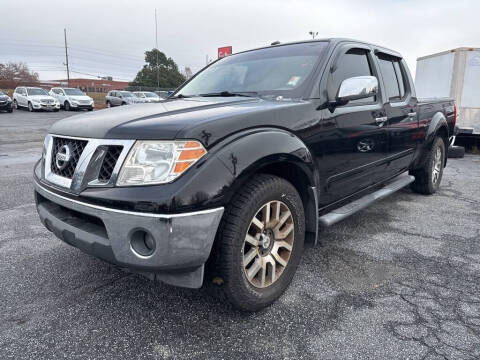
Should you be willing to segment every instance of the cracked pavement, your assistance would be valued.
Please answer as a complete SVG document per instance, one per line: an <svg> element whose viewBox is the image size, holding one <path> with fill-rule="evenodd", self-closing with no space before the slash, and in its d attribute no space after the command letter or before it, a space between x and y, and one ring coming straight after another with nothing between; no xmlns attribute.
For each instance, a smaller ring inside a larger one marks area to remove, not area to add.
<svg viewBox="0 0 480 360"><path fill-rule="evenodd" d="M467 155L464 159L449 159L440 191L432 196L422 196L405 189L338 224L321 232L324 247L307 248L293 282L282 298L270 307L256 314L244 314L232 311L209 295L205 290L188 290L151 282L139 276L128 274L59 241L40 224L33 201L31 178L33 162L39 155L43 138L49 125L68 113L30 113L18 110L13 114L0 114L0 305L0 359L49 359L66 358L89 359L320 359L479 359L480 352L480 156Z"/></svg>

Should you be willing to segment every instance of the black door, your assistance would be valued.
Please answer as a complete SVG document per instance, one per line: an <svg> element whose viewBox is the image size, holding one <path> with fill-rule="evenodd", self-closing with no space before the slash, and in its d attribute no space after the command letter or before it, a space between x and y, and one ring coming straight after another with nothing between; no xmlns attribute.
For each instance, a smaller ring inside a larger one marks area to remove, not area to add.
<svg viewBox="0 0 480 360"><path fill-rule="evenodd" d="M408 69L401 59L386 54L378 53L377 58L383 81L386 97L385 110L388 120L383 127L387 131L389 144L388 149L388 166L386 172L387 176L392 176L403 171L407 170L411 162L415 148L419 139L416 135L418 131L418 120L416 112L417 100L412 90L411 79Z"/></svg>
<svg viewBox="0 0 480 360"><path fill-rule="evenodd" d="M375 183L385 169L385 159L387 152L387 134L382 125L386 115L379 95L370 98L352 101L345 105L322 110L320 122L314 134L306 140L315 158L319 172L320 182L319 197L320 205L324 206L348 196ZM359 76L377 76L377 71L369 48L359 48L354 45L342 45L333 57L332 64L326 68L330 70L321 83L321 88L336 94L342 81L348 78Z"/></svg>

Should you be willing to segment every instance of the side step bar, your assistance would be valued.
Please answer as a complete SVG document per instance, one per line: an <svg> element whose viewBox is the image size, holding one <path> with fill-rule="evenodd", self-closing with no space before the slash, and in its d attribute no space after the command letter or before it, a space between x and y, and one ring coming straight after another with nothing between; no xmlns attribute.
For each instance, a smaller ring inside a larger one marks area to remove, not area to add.
<svg viewBox="0 0 480 360"><path fill-rule="evenodd" d="M320 225L327 227L332 225L344 219L365 208L373 203L386 197L403 188L411 183L415 180L415 177L410 175L406 175L395 179L392 182L388 183L382 188L372 193L366 195L356 200L330 212L320 217L319 220Z"/></svg>

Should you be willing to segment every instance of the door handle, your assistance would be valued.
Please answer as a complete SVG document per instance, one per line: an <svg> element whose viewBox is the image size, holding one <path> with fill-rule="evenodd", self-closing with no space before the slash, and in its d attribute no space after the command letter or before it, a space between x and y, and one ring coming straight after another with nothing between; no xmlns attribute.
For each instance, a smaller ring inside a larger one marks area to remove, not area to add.
<svg viewBox="0 0 480 360"><path fill-rule="evenodd" d="M379 117L375 118L375 121L377 125L382 126L383 126L383 125L388 119L389 118L385 116L383 117Z"/></svg>

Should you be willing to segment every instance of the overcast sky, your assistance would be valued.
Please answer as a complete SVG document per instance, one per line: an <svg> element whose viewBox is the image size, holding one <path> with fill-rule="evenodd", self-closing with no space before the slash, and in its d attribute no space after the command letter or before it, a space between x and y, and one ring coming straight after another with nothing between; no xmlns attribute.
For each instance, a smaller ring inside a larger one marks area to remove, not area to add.
<svg viewBox="0 0 480 360"><path fill-rule="evenodd" d="M480 28L478 21L480 10L480 0L337 0L333 1L309 0L296 1L278 0L244 0L240 1L210 0L155 1L151 0L78 0L74 1L0 0L2 4L0 22L0 62L23 61L40 74L41 79L65 78L63 39L63 27L67 28L71 68L73 77L89 77L79 73L98 75L110 75L119 80L132 80L143 64L143 52L155 46L154 8L157 8L159 49L175 60L181 69L188 65L195 72L205 65L207 53L211 58L216 58L218 46L232 45L234 52L266 45L276 40L283 42L307 39L309 30L318 31L320 37L348 37L376 43L396 50L404 55L413 73L417 57L458 47L480 47Z"/></svg>

